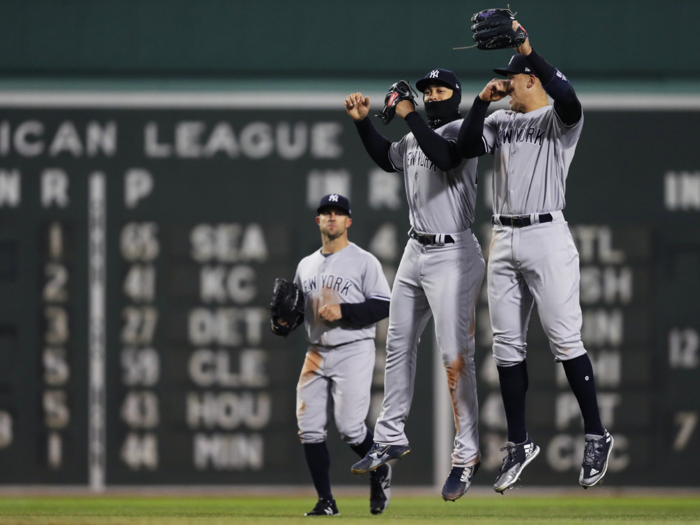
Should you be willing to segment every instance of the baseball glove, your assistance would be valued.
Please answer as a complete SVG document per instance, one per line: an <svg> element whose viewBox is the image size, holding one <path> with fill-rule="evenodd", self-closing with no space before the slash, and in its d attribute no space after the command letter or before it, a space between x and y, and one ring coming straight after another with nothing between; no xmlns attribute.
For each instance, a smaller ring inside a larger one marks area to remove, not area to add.
<svg viewBox="0 0 700 525"><path fill-rule="evenodd" d="M285 337L300 324L304 321L304 298L303 294L296 284L287 281L281 278L277 278L274 284L272 300L270 305L271 315L271 329L273 333Z"/></svg>
<svg viewBox="0 0 700 525"><path fill-rule="evenodd" d="M400 101L405 100L411 101L415 108L418 104L416 98L418 95L408 83L407 81L401 80L390 87L388 92L385 97L384 106L383 110L376 116L381 118L382 121L385 125L389 124L395 115L396 111L396 107Z"/></svg>
<svg viewBox="0 0 700 525"><path fill-rule="evenodd" d="M473 33L473 40L478 43L476 45L479 49L486 50L490 50L512 48L521 46L529 36L520 24L514 31L512 26L515 19L515 14L508 9L496 8L481 11L473 15L471 19L473 23L471 29Z"/></svg>

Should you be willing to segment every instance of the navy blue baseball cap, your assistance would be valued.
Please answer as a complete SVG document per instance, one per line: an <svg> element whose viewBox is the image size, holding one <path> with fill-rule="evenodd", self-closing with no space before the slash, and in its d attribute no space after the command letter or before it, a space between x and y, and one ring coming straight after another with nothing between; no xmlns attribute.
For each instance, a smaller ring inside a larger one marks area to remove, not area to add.
<svg viewBox="0 0 700 525"><path fill-rule="evenodd" d="M416 85L417 90L422 93L426 87L433 83L446 85L448 87L459 93L461 98L461 83L455 74L449 70L438 68L432 70L426 74L424 78L418 81Z"/></svg>
<svg viewBox="0 0 700 525"><path fill-rule="evenodd" d="M317 213L321 213L322 208L333 206L341 209L347 212L348 216L351 216L351 209L349 200L344 196L337 194L331 194L323 196L321 200L319 205L317 209Z"/></svg>
<svg viewBox="0 0 700 525"><path fill-rule="evenodd" d="M507 76L510 74L518 74L537 75L530 66L526 58L520 54L516 54L511 57L509 64L506 68L497 68L492 71L502 76Z"/></svg>

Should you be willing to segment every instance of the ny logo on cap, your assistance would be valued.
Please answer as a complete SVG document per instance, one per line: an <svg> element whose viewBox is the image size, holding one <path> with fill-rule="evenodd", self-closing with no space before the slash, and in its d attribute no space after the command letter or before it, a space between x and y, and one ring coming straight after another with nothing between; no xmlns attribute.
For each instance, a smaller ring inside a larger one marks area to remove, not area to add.
<svg viewBox="0 0 700 525"><path fill-rule="evenodd" d="M338 202L338 196L337 194L333 194L329 196L329 201L332 202Z"/></svg>
<svg viewBox="0 0 700 525"><path fill-rule="evenodd" d="M438 78L439 74L439 71L437 70L433 70L430 74L429 78Z"/></svg>

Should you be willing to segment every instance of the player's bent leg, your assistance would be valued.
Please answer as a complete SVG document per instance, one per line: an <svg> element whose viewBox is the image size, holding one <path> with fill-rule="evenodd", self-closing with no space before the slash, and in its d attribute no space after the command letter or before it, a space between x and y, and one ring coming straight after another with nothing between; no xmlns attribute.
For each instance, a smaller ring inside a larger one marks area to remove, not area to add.
<svg viewBox="0 0 700 525"><path fill-rule="evenodd" d="M562 361L570 386L576 397L583 416L586 436L586 449L589 453L585 454L579 481L585 487L599 483L607 469L608 458L613 444L612 438L602 426L598 409L593 370L581 339L582 315L579 299L580 280L579 257L567 224L560 219L547 226L527 232L528 236L539 237L547 235L547 251L532 254L531 260L527 261L523 273L536 300L543 328L550 342L550 347L557 361Z"/></svg>
<svg viewBox="0 0 700 525"><path fill-rule="evenodd" d="M523 470L539 453L540 449L527 436L525 424L525 394L527 390L527 370L525 365L527 328L534 303L534 299L527 283L512 259L511 243L512 231L495 228L494 234L498 233L493 242L488 267L488 292L490 317L494 335L493 346L493 356L498 368L502 395L507 419L509 437L517 441L508 441L503 449L507 452L495 481L494 490L500 493L513 486L518 480Z"/></svg>
<svg viewBox="0 0 700 525"><path fill-rule="evenodd" d="M463 469L474 466L479 460L478 406L474 357L475 349L475 307L485 272L485 264L477 241L470 230L459 234L453 245L427 247L426 269L423 283L435 320L436 339L447 375L449 391L452 401L455 423L455 436L452 466Z"/></svg>
<svg viewBox="0 0 700 525"><path fill-rule="evenodd" d="M386 352L385 390L382 408L375 427L375 442L384 445L400 446L408 449L408 439L404 432L405 423L411 407L415 379L417 351L420 336L432 315L419 278L419 261L420 249L415 241L409 241L401 261L393 286L390 310Z"/></svg>

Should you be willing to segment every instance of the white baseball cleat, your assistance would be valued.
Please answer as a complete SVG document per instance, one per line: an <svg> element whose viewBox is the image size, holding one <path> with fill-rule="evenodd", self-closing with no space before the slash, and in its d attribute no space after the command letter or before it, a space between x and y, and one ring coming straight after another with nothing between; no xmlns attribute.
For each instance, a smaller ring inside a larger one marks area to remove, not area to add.
<svg viewBox="0 0 700 525"><path fill-rule="evenodd" d="M507 450L507 455L504 459L498 475L494 485L494 490L502 494L506 490L514 485L518 480L522 471L540 452L540 448L528 437L526 441L520 444L515 444L511 442L507 442L505 447L500 450Z"/></svg>

